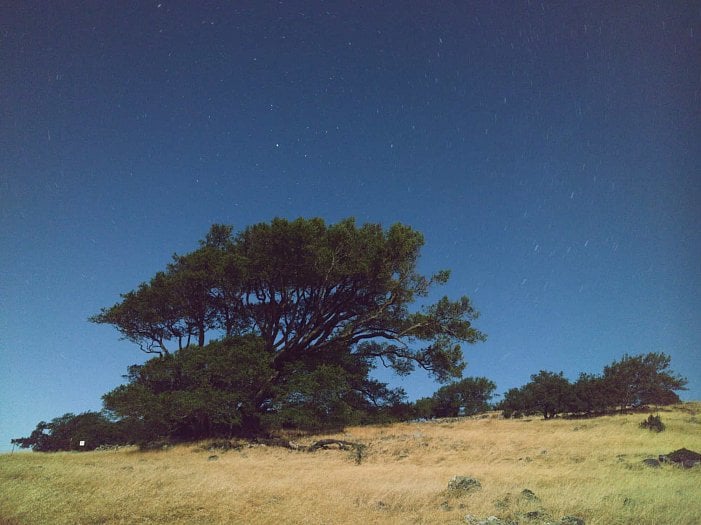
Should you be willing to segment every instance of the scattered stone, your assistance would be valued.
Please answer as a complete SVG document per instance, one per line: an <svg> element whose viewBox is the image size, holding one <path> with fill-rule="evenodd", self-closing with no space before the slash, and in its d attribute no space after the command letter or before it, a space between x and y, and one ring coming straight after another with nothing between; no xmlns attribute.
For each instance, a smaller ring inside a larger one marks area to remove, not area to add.
<svg viewBox="0 0 701 525"><path fill-rule="evenodd" d="M535 511L530 511L524 514L524 517L529 520L543 520L548 518L548 515L542 511L538 510L533 510Z"/></svg>
<svg viewBox="0 0 701 525"><path fill-rule="evenodd" d="M481 483L477 480L473 478L465 476L455 476L448 482L448 491L453 492L466 493L475 490L481 490Z"/></svg>
<svg viewBox="0 0 701 525"><path fill-rule="evenodd" d="M211 455L208 457L208 461L217 461L219 458L219 456L217 455Z"/></svg>
<svg viewBox="0 0 701 525"><path fill-rule="evenodd" d="M224 439L214 439L198 447L209 452L225 452L231 450L237 450L242 449L243 445L237 441Z"/></svg>
<svg viewBox="0 0 701 525"><path fill-rule="evenodd" d="M452 510L452 506L450 505L448 501L444 501L441 505L441 510L446 511L450 511Z"/></svg>
<svg viewBox="0 0 701 525"><path fill-rule="evenodd" d="M499 510L503 510L509 508L512 502L512 497L510 493L507 493L503 498L495 500L494 503L494 507Z"/></svg>
<svg viewBox="0 0 701 525"><path fill-rule="evenodd" d="M654 468L660 468L661 464L659 460L653 458L650 458L643 460L643 464L644 464L649 467Z"/></svg>
<svg viewBox="0 0 701 525"><path fill-rule="evenodd" d="M560 525L585 525L585 520L576 516L565 516L559 521Z"/></svg>
<svg viewBox="0 0 701 525"><path fill-rule="evenodd" d="M659 455L659 462L671 462L682 466L685 468L690 468L701 464L701 454L684 448L683 448L666 455Z"/></svg>
<svg viewBox="0 0 701 525"><path fill-rule="evenodd" d="M535 494L534 492L529 489L525 489L521 491L521 497L529 501L539 501L539 499Z"/></svg>

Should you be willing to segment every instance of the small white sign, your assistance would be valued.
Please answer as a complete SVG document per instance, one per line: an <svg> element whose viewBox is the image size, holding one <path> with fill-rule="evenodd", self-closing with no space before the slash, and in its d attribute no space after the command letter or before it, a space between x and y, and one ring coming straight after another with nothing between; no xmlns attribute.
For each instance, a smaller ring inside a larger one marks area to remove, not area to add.
<svg viewBox="0 0 701 525"><path fill-rule="evenodd" d="M83 440L79 441L79 446L83 447L84 445L85 447L85 442L86 441Z"/></svg>

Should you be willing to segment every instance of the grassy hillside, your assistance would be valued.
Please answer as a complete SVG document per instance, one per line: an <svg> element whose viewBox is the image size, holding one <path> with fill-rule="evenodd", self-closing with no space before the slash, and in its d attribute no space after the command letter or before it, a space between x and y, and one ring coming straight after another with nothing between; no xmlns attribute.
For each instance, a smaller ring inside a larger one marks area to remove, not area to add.
<svg viewBox="0 0 701 525"><path fill-rule="evenodd" d="M689 403L659 412L668 430L658 434L637 427L646 415L638 414L583 420L502 420L493 415L482 418L353 428L331 437L368 444L360 465L348 451L325 450L309 453L259 445L226 452L210 452L197 445L181 446L162 452L142 452L132 449L99 452L42 454L19 453L0 455L0 523L21 524L248 523L361 524L380 523L464 523L467 513L482 518L493 515L526 523L525 513L536 510L555 521L566 515L580 516L589 524L701 524L701 467L683 469L667 465L655 470L642 464L642 460L684 447L701 452L701 403ZM480 481L483 489L460 496L446 492L448 482L455 474L473 477ZM520 495L525 488L535 493L537 501ZM310 443L320 437L299 440Z"/></svg>

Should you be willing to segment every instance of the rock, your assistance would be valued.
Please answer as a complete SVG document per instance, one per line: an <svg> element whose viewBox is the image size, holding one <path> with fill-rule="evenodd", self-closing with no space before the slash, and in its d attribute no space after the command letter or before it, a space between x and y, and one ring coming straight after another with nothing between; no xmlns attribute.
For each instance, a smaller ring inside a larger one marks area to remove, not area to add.
<svg viewBox="0 0 701 525"><path fill-rule="evenodd" d="M659 462L670 462L678 464L686 468L690 468L695 466L701 464L701 454L684 448L675 451L669 454L659 456Z"/></svg>
<svg viewBox="0 0 701 525"><path fill-rule="evenodd" d="M585 521L581 518L574 516L565 516L560 520L559 524L562 525L585 525Z"/></svg>
<svg viewBox="0 0 701 525"><path fill-rule="evenodd" d="M528 489L525 489L521 491L520 496L525 499L529 501L539 501L539 499L535 494L534 492Z"/></svg>
<svg viewBox="0 0 701 525"><path fill-rule="evenodd" d="M661 464L659 460L653 458L650 458L643 460L643 464L644 464L649 467L654 468L660 468Z"/></svg>
<svg viewBox="0 0 701 525"><path fill-rule="evenodd" d="M481 483L477 480L473 478L465 476L455 476L448 482L448 490L451 492L466 493L475 490L481 490Z"/></svg>

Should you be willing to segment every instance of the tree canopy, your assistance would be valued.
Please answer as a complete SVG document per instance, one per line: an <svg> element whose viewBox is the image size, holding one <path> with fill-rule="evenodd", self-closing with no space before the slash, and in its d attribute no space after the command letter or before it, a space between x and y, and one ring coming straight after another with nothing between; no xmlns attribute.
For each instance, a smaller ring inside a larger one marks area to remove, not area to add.
<svg viewBox="0 0 701 525"><path fill-rule="evenodd" d="M321 218L289 220L277 218L268 223L255 224L235 234L231 226L214 224L196 250L184 255L174 255L171 263L147 282L122 295L121 301L92 317L90 321L114 325L125 338L137 344L143 351L161 356L159 364L132 369L130 384L107 395L105 402L119 414L130 414L125 398L140 408L151 405L134 401L153 384L146 380L151 367L165 373L166 363L189 362L198 351L209 359L245 340L245 351L226 365L233 377L248 370L254 361L260 372L253 387L223 389L246 397L235 402L236 414L253 427L276 417L279 424L310 421L310 413L317 411L319 419L334 420L334 414L351 414L358 408L382 407L401 398L404 394L368 377L374 367L384 365L399 374L409 374L419 366L442 383L460 377L465 366L460 344L482 341L486 336L471 324L478 316L467 295L451 301L447 296L418 308L416 302L425 302L433 286L445 284L450 276L445 269L427 277L417 272L417 263L424 240L420 233L401 223L385 229L379 224L358 225L350 218L329 226ZM196 406L192 387L170 384L181 393L188 390L188 408ZM216 336L227 342L207 349ZM211 419L193 425L220 424ZM160 401L167 397L156 388ZM159 408L153 413L173 413ZM223 424L237 426L240 420Z"/></svg>

